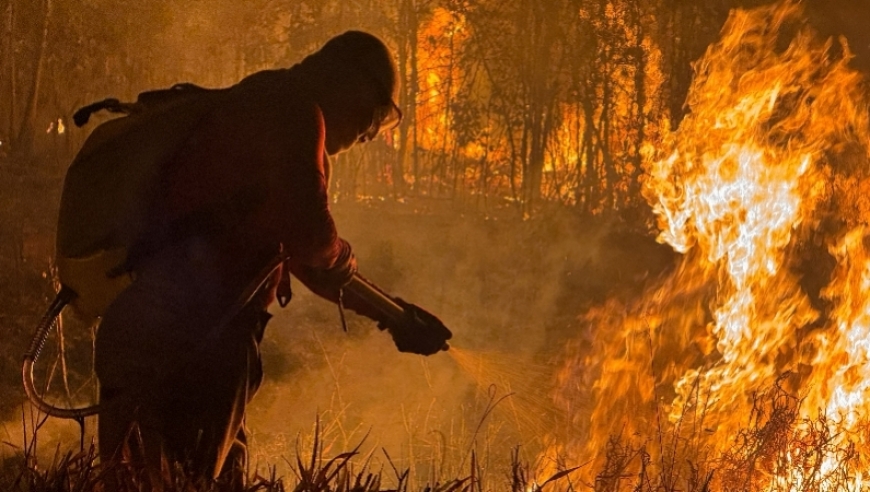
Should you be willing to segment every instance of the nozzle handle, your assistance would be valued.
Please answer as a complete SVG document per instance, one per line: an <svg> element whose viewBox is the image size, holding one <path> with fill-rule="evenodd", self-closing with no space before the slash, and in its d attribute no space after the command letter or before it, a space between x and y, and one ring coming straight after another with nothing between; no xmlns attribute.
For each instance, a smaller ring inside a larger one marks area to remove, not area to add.
<svg viewBox="0 0 870 492"><path fill-rule="evenodd" d="M391 323L386 324L398 327L415 326L419 329L430 331L434 330L438 331L443 330L449 334L450 332L437 317L416 305L408 303L393 297L356 272L344 289L360 298L388 318ZM450 348L449 344L445 341L439 351L446 351Z"/></svg>
<svg viewBox="0 0 870 492"><path fill-rule="evenodd" d="M405 316L405 309L394 298L383 291L374 284L360 275L359 273L355 273L350 282L343 288L347 291L352 293L363 300L384 315L392 320L397 322L403 320Z"/></svg>

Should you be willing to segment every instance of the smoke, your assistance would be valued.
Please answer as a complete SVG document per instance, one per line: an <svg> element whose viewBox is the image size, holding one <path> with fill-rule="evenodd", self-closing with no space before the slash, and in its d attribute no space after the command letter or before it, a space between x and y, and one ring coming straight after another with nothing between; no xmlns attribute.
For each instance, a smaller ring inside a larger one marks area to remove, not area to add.
<svg viewBox="0 0 870 492"><path fill-rule="evenodd" d="M295 283L294 299L287 309L275 309L262 347L266 378L250 408L247 424L253 437L251 449L255 466L275 465L285 473L284 459L309 452L317 419L326 456L352 449L363 441L362 453L374 452L382 464L388 455L400 470L409 466L419 482L466 475L472 449L480 464L508 464L511 447L521 446L522 459L533 460L549 427L556 426L560 418L551 402L550 392L555 381L553 365L568 339L574 339L577 316L609 297L640 292L646 279L662 271L674 260L671 251L645 236L631 232L616 218L580 219L570 210L549 210L530 220L520 220L512 210L491 212L489 217L462 210L452 202L338 203L334 211L341 235L354 245L362 273L387 291L436 314L454 331L454 354L442 353L426 358L397 352L388 334L379 331L372 322L349 314L349 332L342 332L337 309ZM289 50L282 39L257 51L262 59L242 60L220 47L239 43L253 33L244 29L218 29L230 18L255 9L222 2L220 7L198 3L185 10L152 6L144 10L147 29L125 29L142 37L124 41L142 48L141 63L148 66L147 77L130 77L126 87L92 95L94 99L110 94L130 99L139 91L185 80L210 86L226 86L263 62L273 66ZM35 427L40 426L38 451L47 459L58 449L76 448L80 437L78 424L50 418L42 425L24 409L26 427L18 418L0 426L0 441L11 443L0 452L19 452ZM97 425L93 418L86 421L84 441L90 443ZM88 360L74 365L86 374ZM310 42L328 33L310 33ZM42 364L52 363L48 353Z"/></svg>
<svg viewBox="0 0 870 492"><path fill-rule="evenodd" d="M496 480L509 465L511 450L519 445L521 460L532 462L544 446L543 439L565 419L551 402L557 360L567 341L576 337L576 317L606 298L639 293L648 277L653 277L672 264L674 254L645 235L632 232L617 218L580 219L569 210L551 210L532 220L513 219L509 210L497 218L458 211L451 206L427 202L361 204L341 201L333 209L340 234L354 246L362 274L392 294L423 307L441 318L454 334L451 352L425 357L397 352L389 335L367 319L348 313L348 333L342 331L337 307L309 293L298 281L294 283L294 298L286 310L275 306L262 346L265 380L249 409L247 425L250 432L252 467L276 466L280 475L288 475L287 463L311 453L316 421L326 457L357 448L386 470L409 468L418 484L468 475L471 452ZM78 424L49 418L38 433L41 459L48 460L56 449L76 448L80 438ZM7 453L22 449L22 422L10 422L0 428ZM92 440L97 422L87 419L85 444ZM75 366L87 365L87 357L76 359ZM50 353L41 364L51 364Z"/></svg>
<svg viewBox="0 0 870 492"><path fill-rule="evenodd" d="M298 449L308 453L315 419L320 418L321 437L336 452L351 449L364 440L363 451L385 450L397 467L416 470L418 480L431 481L461 475L470 450L507 466L512 446L520 446L524 460L532 461L543 444L542 439L561 418L549 399L555 371L551 364L572 334L573 319L587 307L608 296L639 289L650 272L662 271L672 259L667 250L641 235L630 234L613 219L583 220L558 212L536 220L497 220L399 204L360 205L340 202L334 211L339 231L355 248L362 273L392 294L419 305L439 316L453 331L454 356L444 352L428 357L398 353L389 337L364 318L350 316L349 333L342 333L337 309L296 284L293 301L286 310L275 310L263 347L266 382L252 404L248 424L254 435L254 450L260 463L279 463Z"/></svg>

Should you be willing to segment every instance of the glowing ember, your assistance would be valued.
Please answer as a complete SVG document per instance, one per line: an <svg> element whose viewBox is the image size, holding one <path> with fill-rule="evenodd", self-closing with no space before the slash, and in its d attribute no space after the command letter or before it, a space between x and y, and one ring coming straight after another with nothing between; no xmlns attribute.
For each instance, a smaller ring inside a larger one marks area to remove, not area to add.
<svg viewBox="0 0 870 492"><path fill-rule="evenodd" d="M574 350L561 376L557 403L573 412L576 441L554 440L550 452L568 454L577 462L598 461L587 473L607 482L615 459L631 455L609 440L616 435L637 447L661 481L688 480L702 469L719 469L736 460L748 470L740 476L723 472L713 483L722 490L857 490L861 486L866 460L870 402L864 402L870 382L870 261L866 249L866 195L870 138L866 93L860 76L848 67L848 49L832 41L820 42L803 22L800 7L790 4L732 13L721 38L696 66L696 77L689 95L690 113L647 163L644 193L658 217L661 240L685 255L681 265L641 300L627 305L615 303L589 314L586 320L593 334L592 349ZM809 446L807 436L829 436L821 445ZM817 273L817 264L829 260L834 272ZM620 471L636 473L642 458ZM577 407L582 397L591 397L592 407ZM828 285L820 293L813 280ZM779 397L764 392L777 387Z"/></svg>

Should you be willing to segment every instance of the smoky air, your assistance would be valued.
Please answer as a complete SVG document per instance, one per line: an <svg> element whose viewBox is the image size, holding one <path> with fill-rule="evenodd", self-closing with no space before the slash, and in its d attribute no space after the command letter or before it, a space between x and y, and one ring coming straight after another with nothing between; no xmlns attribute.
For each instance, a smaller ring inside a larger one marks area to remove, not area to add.
<svg viewBox="0 0 870 492"><path fill-rule="evenodd" d="M412 302L453 332L426 356L399 350L402 326L358 314L343 290L344 310L309 287L319 285L298 266L279 289L289 305L268 304L269 323L258 346L264 377L244 412L248 462L238 491L303 483L324 489L374 474L362 489L525 490L586 487L596 490L860 490L867 468L870 374L867 231L870 149L868 2L844 1L508 1L230 2L6 0L0 4L0 408L0 482L4 488L66 473L78 484L99 481L98 418L76 421L47 417L27 401L20 366L35 328L69 271L64 256L105 216L127 224L127 205L142 195L141 215L164 213L170 196L210 203L222 224L252 214L281 177L263 173L239 207L226 184L245 183L258 162L299 159L283 150L322 123L325 134L314 178L339 236L351 246L360 273L399 307ZM63 409L93 405L102 399L95 370L100 321L70 306L53 327L33 371L36 392ZM395 81L383 76L374 60L360 56L323 62L312 74L339 73L375 102L345 143L340 133L358 99L317 99L329 84L287 82L295 93L267 93L268 84L346 31L369 32L384 42ZM114 192L104 216L83 214L74 221L60 203L71 163L103 145L97 127L107 135L132 134L105 174L81 185ZM207 119L143 118L146 110L238 85L244 78L260 97L229 119L226 128L255 128L249 135L216 125L197 133ZM136 167L173 141L172 163L209 147L205 134L214 138L213 162L237 162L218 180L215 166L184 175L197 185L178 196L168 183L190 169L166 171L153 181ZM318 100L317 124L264 117L296 98ZM151 225L136 230L141 258L174 232ZM278 210L307 188L289 183L286 200L263 216L279 224ZM266 135L280 143L265 150L250 143ZM118 243L115 235L93 249L105 253ZM138 121L149 121L154 133L132 131ZM332 264L350 268L349 256L337 254ZM342 473L305 474L330 465ZM254 256L241 239L238 258Z"/></svg>

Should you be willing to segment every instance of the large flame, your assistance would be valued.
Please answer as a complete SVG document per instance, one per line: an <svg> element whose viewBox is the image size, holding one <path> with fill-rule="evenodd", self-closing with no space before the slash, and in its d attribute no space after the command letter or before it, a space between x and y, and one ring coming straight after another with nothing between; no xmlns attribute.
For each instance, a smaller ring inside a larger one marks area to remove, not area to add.
<svg viewBox="0 0 870 492"><path fill-rule="evenodd" d="M869 453L870 386L870 266L867 244L870 138L866 89L859 74L848 67L849 50L841 40L819 40L803 20L801 8L792 2L750 11L733 11L721 37L698 64L688 100L689 112L678 130L666 136L646 166L645 194L658 218L661 240L685 255L678 268L640 300L626 304L615 301L586 317L590 340L575 344L561 377L556 401L572 411L575 440L554 439L552 452L566 454L580 462L594 461L597 467L588 467L587 479L612 480L613 473L655 467L662 482L696 476L701 465L714 469L743 459L753 473L720 473L719 488L763 490L854 490L860 488ZM630 467L626 441L636 442L640 464ZM807 434L829 436L808 455Z"/></svg>
<svg viewBox="0 0 870 492"><path fill-rule="evenodd" d="M463 76L459 60L462 48L468 36L463 15L439 7L434 9L432 16L421 27L418 37L418 43L421 48L418 52L419 60L419 94L417 104L417 120L422 130L418 138L418 145L425 149L446 152L452 151L456 139L451 122L451 103L457 96L461 88Z"/></svg>

